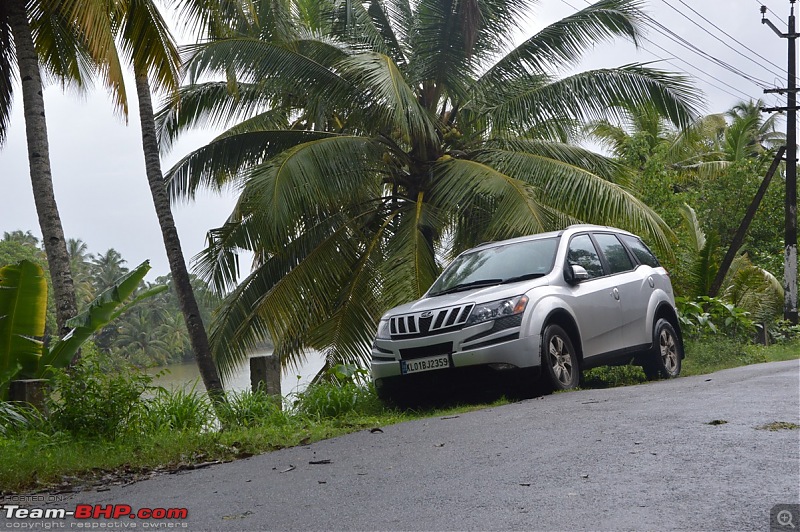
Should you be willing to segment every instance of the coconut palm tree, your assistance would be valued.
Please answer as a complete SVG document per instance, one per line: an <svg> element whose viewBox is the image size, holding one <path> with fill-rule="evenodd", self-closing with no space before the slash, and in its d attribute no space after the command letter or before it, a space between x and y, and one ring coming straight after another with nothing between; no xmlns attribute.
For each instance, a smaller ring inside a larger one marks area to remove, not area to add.
<svg viewBox="0 0 800 532"><path fill-rule="evenodd" d="M645 235L658 247L666 248L668 230L656 215L616 182L621 167L612 160L565 142L586 120L619 117L622 102L634 106L649 103L675 124L686 125L696 114L697 94L683 78L640 65L590 71L559 78L556 74L575 62L598 41L619 36L637 38L641 15L637 0L603 0L548 27L512 48L510 40L530 3L525 1L376 0L369 2L319 2L317 16L302 18L304 1L285 11L296 16L291 34L257 13L242 34L187 48L189 80L222 74L226 81L189 84L158 119L165 147L180 131L197 124L241 121L204 147L188 155L168 173L173 197L190 198L199 188L239 187L240 198L226 225L209 233L210 245L198 260L198 272L228 294L212 326L212 345L223 374L227 374L269 333L284 364L301 363L306 347L324 351L330 363L365 363L376 319L387 308L420 296L435 279L443 260L478 242L557 228L576 220L620 225ZM244 249L256 254L252 273L237 286L237 253Z"/></svg>
<svg viewBox="0 0 800 532"><path fill-rule="evenodd" d="M785 134L777 130L779 114L775 112L764 119L760 110L765 105L763 100L740 102L724 113L707 115L699 119L676 138L675 144L681 147L686 158L675 163L690 179L713 179L721 175L731 166L749 159L758 161L758 171L767 169L771 161L771 156L779 146L785 144Z"/></svg>
<svg viewBox="0 0 800 532"><path fill-rule="evenodd" d="M120 54L129 60L134 72L139 108L139 114L145 163L145 170L169 263L174 286L201 376L208 392L215 401L225 401L222 384L211 356L207 334L193 290L171 209L169 198L161 169L158 141L156 135L150 84L156 91L173 91L177 88L180 59L174 39L153 0L126 0L109 3L108 15L109 25L116 37ZM214 26L213 12L205 2L189 0L183 3L191 19L210 27Z"/></svg>
<svg viewBox="0 0 800 532"><path fill-rule="evenodd" d="M54 1L50 0L8 0L0 3L0 146L4 142L10 119L15 73L19 75L25 119L29 164L33 193L55 295L58 326L63 334L67 332L66 321L77 313L75 294L66 243L53 189L43 94L42 69L55 79L79 88L87 83L85 76L97 70L96 66L101 65L102 78L112 90L117 108L124 113L127 109L123 93L120 89L122 77L118 61L107 53L111 34L97 21L102 21L103 8L100 0L85 1L77 0Z"/></svg>
<svg viewBox="0 0 800 532"><path fill-rule="evenodd" d="M95 291L92 284L91 273L91 260L95 257L88 252L88 245L80 239L69 238L67 241L67 249L70 260L70 268L73 275L76 298L80 309L89 304L94 298Z"/></svg>

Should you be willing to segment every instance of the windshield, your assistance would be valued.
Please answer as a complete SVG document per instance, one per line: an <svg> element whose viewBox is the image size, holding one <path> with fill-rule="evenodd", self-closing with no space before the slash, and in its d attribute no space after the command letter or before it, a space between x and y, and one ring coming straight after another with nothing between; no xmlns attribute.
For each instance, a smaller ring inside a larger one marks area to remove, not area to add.
<svg viewBox="0 0 800 532"><path fill-rule="evenodd" d="M542 276L550 272L554 263L558 238L546 238L520 242L479 250L461 255L444 271L430 289L429 296L435 296L456 291L519 281Z"/></svg>

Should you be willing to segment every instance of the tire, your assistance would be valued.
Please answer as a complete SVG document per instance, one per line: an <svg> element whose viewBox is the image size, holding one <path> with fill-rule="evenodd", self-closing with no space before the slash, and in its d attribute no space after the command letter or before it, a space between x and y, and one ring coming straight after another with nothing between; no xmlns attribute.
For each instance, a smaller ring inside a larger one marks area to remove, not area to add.
<svg viewBox="0 0 800 532"><path fill-rule="evenodd" d="M541 356L542 374L545 380L545 385L552 391L566 390L576 388L579 384L581 372L577 354L569 335L558 325L552 324L546 327L543 334L543 340L541 350Z"/></svg>
<svg viewBox="0 0 800 532"><path fill-rule="evenodd" d="M645 374L648 380L655 380L660 378L669 379L678 377L681 369L681 362L684 354L681 340L671 323L662 318L657 320L653 330L653 345L642 365Z"/></svg>

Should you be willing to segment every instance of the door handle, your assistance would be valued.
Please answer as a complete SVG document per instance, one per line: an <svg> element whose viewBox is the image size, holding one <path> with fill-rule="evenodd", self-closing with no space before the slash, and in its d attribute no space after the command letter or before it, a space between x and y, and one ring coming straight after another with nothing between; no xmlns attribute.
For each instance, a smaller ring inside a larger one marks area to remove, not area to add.
<svg viewBox="0 0 800 532"><path fill-rule="evenodd" d="M612 291L612 296L616 299L614 300L619 300L620 298L619 292L618 288L615 287Z"/></svg>

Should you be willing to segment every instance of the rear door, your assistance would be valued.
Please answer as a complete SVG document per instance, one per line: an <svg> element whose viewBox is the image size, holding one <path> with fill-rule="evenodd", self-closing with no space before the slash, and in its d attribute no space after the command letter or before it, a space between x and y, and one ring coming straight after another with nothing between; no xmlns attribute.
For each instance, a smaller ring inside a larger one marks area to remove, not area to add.
<svg viewBox="0 0 800 532"><path fill-rule="evenodd" d="M619 297L621 334L618 345L614 349L629 348L642 345L650 342L644 335L648 303L653 287L648 284L647 277L642 271L636 268L636 262L615 233L593 233L596 244L605 260L609 275L609 279L613 284L613 290Z"/></svg>

